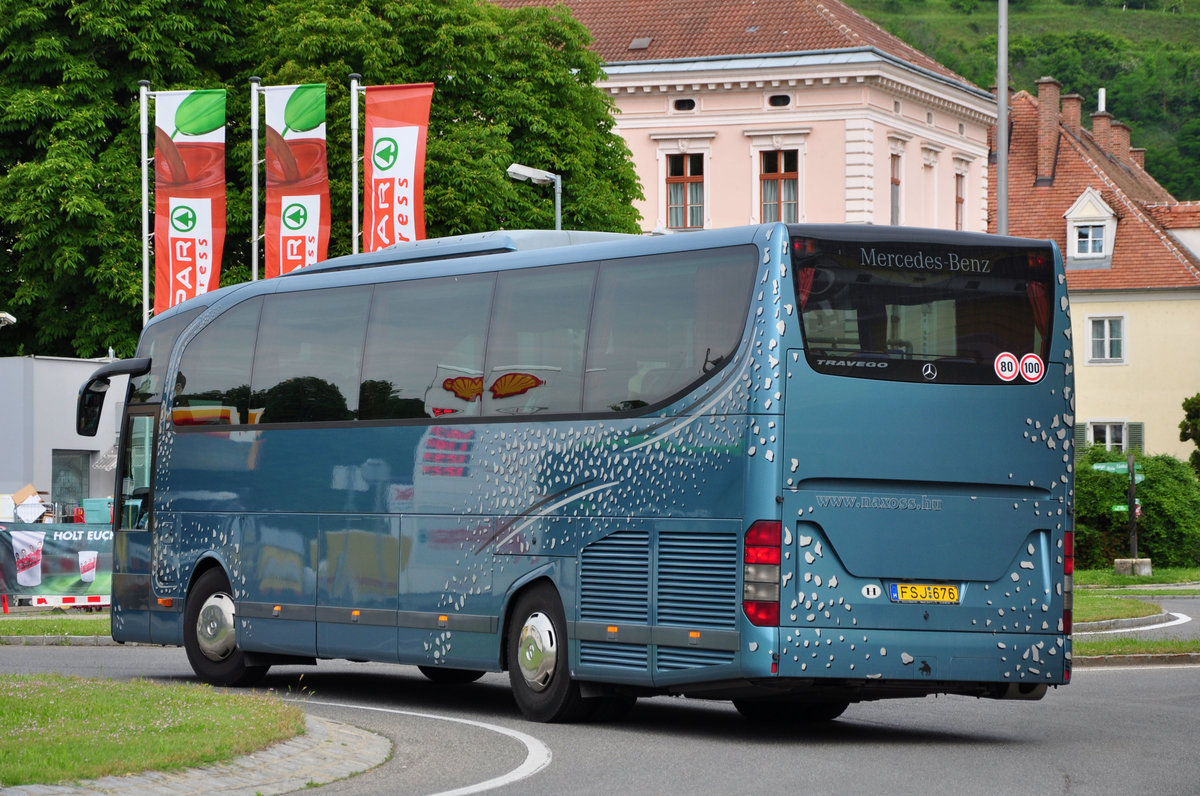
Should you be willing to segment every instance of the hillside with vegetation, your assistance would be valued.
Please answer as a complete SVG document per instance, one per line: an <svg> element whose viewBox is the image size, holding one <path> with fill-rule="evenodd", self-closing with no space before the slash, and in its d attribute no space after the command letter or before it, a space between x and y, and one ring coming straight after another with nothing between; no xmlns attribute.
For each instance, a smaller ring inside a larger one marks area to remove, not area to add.
<svg viewBox="0 0 1200 796"><path fill-rule="evenodd" d="M1147 148L1146 169L1179 200L1200 200L1200 0L1009 0L1009 68L1011 88L1036 93L1035 80L1046 75L1062 82L1062 92L1083 95L1085 125L1097 107L1098 90L1106 89L1108 111L1131 128L1133 146ZM997 8L995 0L846 0L854 9L983 88L996 84Z"/></svg>

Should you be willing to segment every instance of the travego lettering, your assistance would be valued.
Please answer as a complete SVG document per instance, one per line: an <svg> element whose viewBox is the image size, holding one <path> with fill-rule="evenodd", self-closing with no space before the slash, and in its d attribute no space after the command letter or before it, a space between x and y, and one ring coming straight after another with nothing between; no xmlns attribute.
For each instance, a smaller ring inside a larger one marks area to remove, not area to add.
<svg viewBox="0 0 1200 796"><path fill-rule="evenodd" d="M888 367L889 363L885 361L857 360L842 360L818 359L817 364L823 366L853 367L864 368L884 368Z"/></svg>

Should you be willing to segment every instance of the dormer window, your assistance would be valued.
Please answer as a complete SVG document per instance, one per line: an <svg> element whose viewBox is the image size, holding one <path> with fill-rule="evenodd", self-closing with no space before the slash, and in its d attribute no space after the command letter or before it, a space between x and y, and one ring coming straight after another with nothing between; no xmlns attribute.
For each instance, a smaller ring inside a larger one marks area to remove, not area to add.
<svg viewBox="0 0 1200 796"><path fill-rule="evenodd" d="M1103 255L1104 251L1104 225L1100 224L1091 225L1079 224L1075 226L1075 238L1073 255L1084 257Z"/></svg>
<svg viewBox="0 0 1200 796"><path fill-rule="evenodd" d="M1066 265L1068 269L1106 269L1111 267L1117 222L1116 215L1095 189L1088 187L1064 215L1067 226L1067 236Z"/></svg>

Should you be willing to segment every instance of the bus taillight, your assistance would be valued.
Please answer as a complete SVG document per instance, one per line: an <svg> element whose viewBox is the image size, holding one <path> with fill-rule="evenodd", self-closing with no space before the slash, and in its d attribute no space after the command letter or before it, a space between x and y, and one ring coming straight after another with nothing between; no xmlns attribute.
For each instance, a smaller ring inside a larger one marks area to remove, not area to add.
<svg viewBox="0 0 1200 796"><path fill-rule="evenodd" d="M781 545L781 522L760 520L751 525L745 534L744 543L743 609L750 622L757 626L779 626L779 614Z"/></svg>
<svg viewBox="0 0 1200 796"><path fill-rule="evenodd" d="M1073 583L1074 561L1074 531L1065 531L1064 536L1063 552L1064 564L1063 597L1064 602L1063 623L1063 632L1069 635L1072 631L1073 619Z"/></svg>

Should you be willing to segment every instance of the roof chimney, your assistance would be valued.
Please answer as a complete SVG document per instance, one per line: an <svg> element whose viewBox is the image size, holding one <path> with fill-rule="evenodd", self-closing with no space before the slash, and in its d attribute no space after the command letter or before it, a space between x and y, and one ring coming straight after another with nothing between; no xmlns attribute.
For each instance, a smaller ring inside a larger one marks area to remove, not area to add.
<svg viewBox="0 0 1200 796"><path fill-rule="evenodd" d="M1081 121L1082 96L1076 93L1061 96L1063 123L1069 130L1077 135L1080 129Z"/></svg>
<svg viewBox="0 0 1200 796"><path fill-rule="evenodd" d="M1130 128L1122 122L1116 121L1111 124L1110 130L1111 154L1124 163L1130 162Z"/></svg>
<svg viewBox="0 0 1200 796"><path fill-rule="evenodd" d="M1145 160L1146 148L1134 148L1130 147L1130 159L1134 164L1143 170L1145 170Z"/></svg>
<svg viewBox="0 0 1200 796"><path fill-rule="evenodd" d="M1092 124L1092 135L1095 142L1103 152L1108 153L1111 151L1111 127L1112 115L1105 111L1100 111L1091 114Z"/></svg>
<svg viewBox="0 0 1200 796"><path fill-rule="evenodd" d="M1050 77L1042 77L1036 83L1038 87L1038 105L1037 162L1036 185L1049 185L1053 180L1059 135L1060 97L1061 83Z"/></svg>

